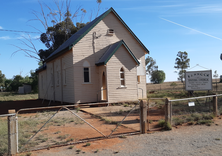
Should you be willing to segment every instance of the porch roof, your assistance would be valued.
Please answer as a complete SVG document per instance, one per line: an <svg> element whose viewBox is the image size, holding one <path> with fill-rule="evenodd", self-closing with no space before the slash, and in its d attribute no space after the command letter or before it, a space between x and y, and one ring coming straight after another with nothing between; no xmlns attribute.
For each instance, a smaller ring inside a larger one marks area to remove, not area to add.
<svg viewBox="0 0 222 156"><path fill-rule="evenodd" d="M133 53L122 39L121 41L119 41L111 45L110 46L108 49L102 56L96 64L98 66L102 65L106 65L107 63L117 50L123 45L127 50L131 56L135 61L137 64L138 66L140 63L137 59Z"/></svg>

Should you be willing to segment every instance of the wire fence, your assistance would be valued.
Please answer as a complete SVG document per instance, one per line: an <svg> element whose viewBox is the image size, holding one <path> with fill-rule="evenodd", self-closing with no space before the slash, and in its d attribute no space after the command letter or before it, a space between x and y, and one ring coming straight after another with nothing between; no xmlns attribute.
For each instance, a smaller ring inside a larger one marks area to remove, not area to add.
<svg viewBox="0 0 222 156"><path fill-rule="evenodd" d="M214 110L215 109L213 104L215 99L214 100L215 95L211 95L211 96L198 97L182 99L172 100L170 100L172 107L171 114L172 112L172 125L177 126L177 125L181 125L185 123L190 125L195 124L205 124L209 125L212 123L212 119L213 119L215 115ZM221 95L216 95L219 97L221 97L217 99L219 100L218 105L221 109L222 103Z"/></svg>
<svg viewBox="0 0 222 156"><path fill-rule="evenodd" d="M159 126L159 122L163 121L165 118L165 98L149 98L148 100L149 106L147 115L148 123L148 130L151 131L158 130L162 127Z"/></svg>
<svg viewBox="0 0 222 156"><path fill-rule="evenodd" d="M18 147L20 152L43 149L60 146L67 145L71 145L76 143L89 141L95 139L117 136L121 136L125 134L136 133L140 131L139 109L138 103L126 103L123 105L118 105L106 107L94 107L80 108L72 109L75 107L68 108L64 106L59 107L41 108L37 108L42 111L37 112L32 109L28 109L22 110L18 112Z"/></svg>
<svg viewBox="0 0 222 156"><path fill-rule="evenodd" d="M8 151L8 121L6 116L0 116L0 155L7 155Z"/></svg>

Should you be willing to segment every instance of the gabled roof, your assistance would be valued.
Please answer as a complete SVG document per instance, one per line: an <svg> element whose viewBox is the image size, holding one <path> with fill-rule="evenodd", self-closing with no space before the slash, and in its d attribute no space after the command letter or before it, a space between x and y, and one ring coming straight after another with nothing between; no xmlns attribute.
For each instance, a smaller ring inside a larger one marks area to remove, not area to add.
<svg viewBox="0 0 222 156"><path fill-rule="evenodd" d="M36 69L37 74L38 73L46 69L47 67L46 63L45 65L44 63L43 65Z"/></svg>
<svg viewBox="0 0 222 156"><path fill-rule="evenodd" d="M121 22L128 30L140 44L148 54L149 52L149 51L137 37L132 31L121 18L115 11L112 7L111 8L102 14L91 22L89 23L74 34L65 42L57 49L50 55L49 55L45 61L47 62L55 58L60 55L69 50L79 41L91 30L103 19L111 12L113 12L116 16Z"/></svg>
<svg viewBox="0 0 222 156"><path fill-rule="evenodd" d="M126 48L129 53L138 65L140 64L140 63L135 56L131 51L124 41L122 40L120 41L119 41L111 45L110 46L108 49L102 56L96 64L98 66L102 65L106 65L107 63L110 59L115 53L122 45Z"/></svg>

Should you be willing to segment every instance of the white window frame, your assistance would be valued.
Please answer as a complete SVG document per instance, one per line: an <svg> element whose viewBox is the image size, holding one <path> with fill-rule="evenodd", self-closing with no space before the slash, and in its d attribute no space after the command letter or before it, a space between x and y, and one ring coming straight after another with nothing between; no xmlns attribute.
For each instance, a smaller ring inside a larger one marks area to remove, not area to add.
<svg viewBox="0 0 222 156"><path fill-rule="evenodd" d="M119 71L120 81L120 87L126 87L125 78L125 71L123 67L121 67ZM121 76L123 73L123 79ZM123 86L122 84L122 80L124 84Z"/></svg>
<svg viewBox="0 0 222 156"><path fill-rule="evenodd" d="M90 63L88 61L84 61L83 66L83 84L91 84L91 72ZM85 82L85 73L84 69L87 68L88 68L88 76L89 82Z"/></svg>

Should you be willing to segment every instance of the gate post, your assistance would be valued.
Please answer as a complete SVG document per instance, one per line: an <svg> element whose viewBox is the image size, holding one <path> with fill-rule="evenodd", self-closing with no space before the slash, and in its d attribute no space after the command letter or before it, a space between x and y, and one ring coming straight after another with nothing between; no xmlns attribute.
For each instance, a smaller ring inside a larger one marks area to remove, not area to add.
<svg viewBox="0 0 222 156"><path fill-rule="evenodd" d="M171 99L167 98L165 100L165 123L168 123L166 122L170 123L171 126L172 124L172 105L170 101L169 100Z"/></svg>
<svg viewBox="0 0 222 156"><path fill-rule="evenodd" d="M140 132L143 134L147 133L147 101L145 100L141 100L140 103Z"/></svg>
<svg viewBox="0 0 222 156"><path fill-rule="evenodd" d="M216 117L218 115L218 111L217 98L217 93L216 96L213 97L213 112Z"/></svg>
<svg viewBox="0 0 222 156"><path fill-rule="evenodd" d="M15 155L17 153L18 149L18 126L16 114L12 114L13 115L8 116L8 155ZM14 112L15 113L15 111L9 110L9 114L10 113Z"/></svg>

